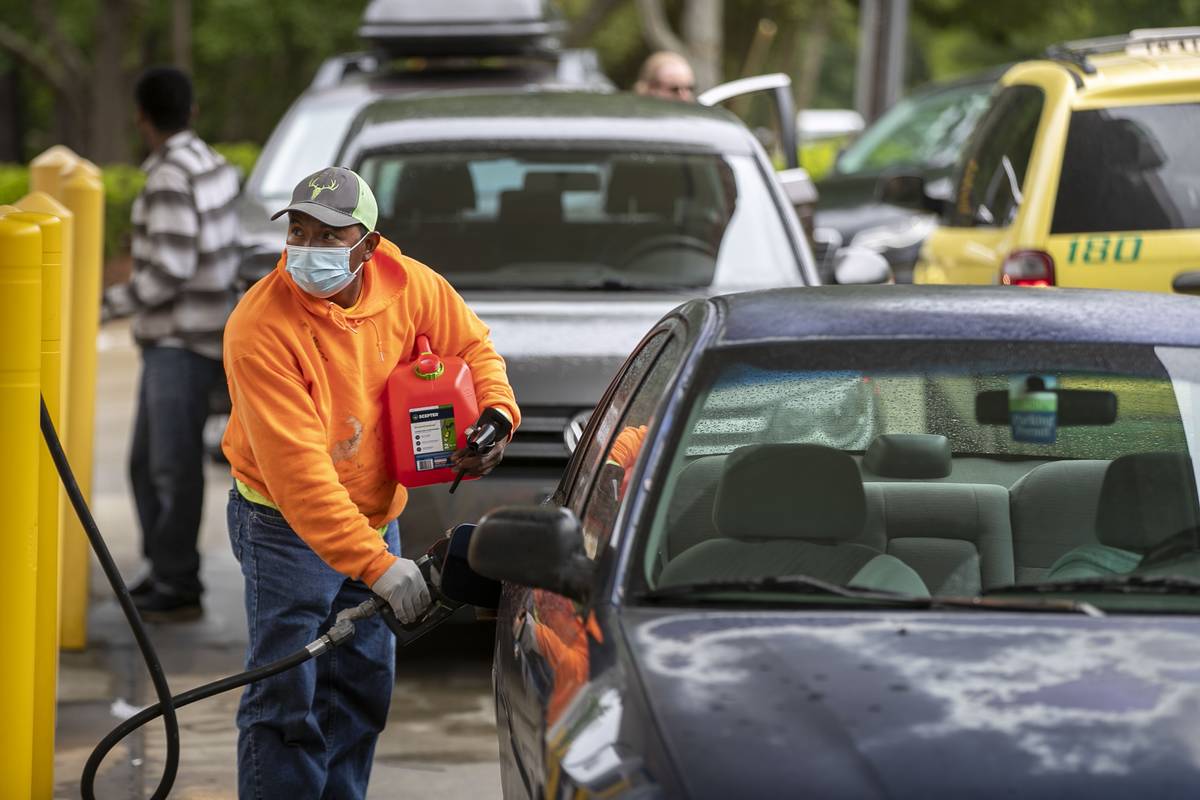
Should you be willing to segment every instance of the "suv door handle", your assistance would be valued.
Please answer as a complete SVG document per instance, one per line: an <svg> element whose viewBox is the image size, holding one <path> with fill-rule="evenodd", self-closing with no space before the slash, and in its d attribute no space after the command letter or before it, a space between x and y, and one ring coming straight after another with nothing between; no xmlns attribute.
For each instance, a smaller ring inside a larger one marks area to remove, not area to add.
<svg viewBox="0 0 1200 800"><path fill-rule="evenodd" d="M1179 273L1174 279L1172 285L1172 289L1177 293L1193 295L1200 295L1200 270Z"/></svg>

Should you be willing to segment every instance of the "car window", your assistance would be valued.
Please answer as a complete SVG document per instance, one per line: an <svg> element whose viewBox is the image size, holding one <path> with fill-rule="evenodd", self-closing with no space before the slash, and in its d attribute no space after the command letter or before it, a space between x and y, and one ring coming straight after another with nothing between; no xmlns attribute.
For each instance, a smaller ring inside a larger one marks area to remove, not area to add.
<svg viewBox="0 0 1200 800"><path fill-rule="evenodd" d="M1051 232L1062 233L1189 229L1200 228L1200 153L1195 146L1194 132L1200 128L1200 103L1134 106L1078 111L1072 114L1064 155Z"/></svg>
<svg viewBox="0 0 1200 800"><path fill-rule="evenodd" d="M955 202L949 213L948 223L958 227L985 226L1005 226L1012 222L1022 201L1024 179L1035 141L1044 103L1044 94L1041 89L1030 86L1013 86L1001 90L995 97L971 138L959 169Z"/></svg>
<svg viewBox="0 0 1200 800"><path fill-rule="evenodd" d="M1200 349L1104 345L880 342L828 343L804 342L730 347L709 353L700 367L679 437L667 462L653 521L639 536L637 580L650 588L701 584L706 581L807 576L829 584L923 597L983 595L1016 585L1057 584L1080 579L1167 578L1200 581L1200 503L1196 496L1197 430L1200 423ZM1154 608L1156 597L1121 598L1119 589L1095 602Z"/></svg>
<svg viewBox="0 0 1200 800"><path fill-rule="evenodd" d="M566 495L566 505L578 515L582 512L583 502L600 466L608 452L618 423L630 400L669 337L668 332L660 331L647 339L631 357L610 397L608 404L593 411L592 416L597 422L591 438L581 441L576 449L575 460L578 465Z"/></svg>
<svg viewBox="0 0 1200 800"><path fill-rule="evenodd" d="M589 492L610 456L624 420L631 414L631 404L666 347L671 351L670 362L678 359L679 344L669 331L663 329L647 339L629 360L606 405L592 412L596 425L590 438L581 442L575 456L577 465L566 493L565 505L582 518L588 503Z"/></svg>
<svg viewBox="0 0 1200 800"><path fill-rule="evenodd" d="M586 549L592 557L602 549L610 535L622 502L632 489L630 482L635 468L643 453L643 446L655 413L660 405L681 353L681 345L678 337L672 337L660 351L617 424L599 471L586 498L581 519Z"/></svg>
<svg viewBox="0 0 1200 800"><path fill-rule="evenodd" d="M933 169L949 167L955 163L977 120L987 106L992 86L989 82L947 88L934 92L900 100L843 152L836 164L836 171L841 174L875 173L893 167L918 167Z"/></svg>
<svg viewBox="0 0 1200 800"><path fill-rule="evenodd" d="M650 289L779 285L798 281L798 259L779 209L756 162L750 157L711 154L541 150L517 147L498 150L388 153L368 156L359 167L364 178L374 189L380 206L379 231L414 257L429 264L460 290L497 289Z"/></svg>

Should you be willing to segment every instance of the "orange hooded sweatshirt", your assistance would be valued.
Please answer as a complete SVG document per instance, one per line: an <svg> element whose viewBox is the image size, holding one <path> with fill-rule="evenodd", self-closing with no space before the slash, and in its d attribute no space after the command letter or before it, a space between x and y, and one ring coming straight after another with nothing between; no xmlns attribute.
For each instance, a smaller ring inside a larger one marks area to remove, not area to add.
<svg viewBox="0 0 1200 800"><path fill-rule="evenodd" d="M371 585L395 560L376 530L398 516L406 505L407 491L388 476L385 459L381 399L386 380L399 363L412 359L416 335L427 334L435 353L460 355L470 367L480 408L495 407L519 424L519 413L502 358L494 350L487 328L443 278L384 239L363 268L363 286L358 303L348 310L302 292L286 272L286 253L273 272L250 289L230 317L224 336L224 361L233 407L222 447L235 477L276 505L294 531L333 569Z"/></svg>

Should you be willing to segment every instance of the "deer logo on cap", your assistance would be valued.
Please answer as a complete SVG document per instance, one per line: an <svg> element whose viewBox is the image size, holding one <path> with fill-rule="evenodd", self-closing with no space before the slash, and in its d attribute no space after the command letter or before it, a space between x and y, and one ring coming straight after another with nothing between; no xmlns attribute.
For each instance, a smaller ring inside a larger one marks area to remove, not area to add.
<svg viewBox="0 0 1200 800"><path fill-rule="evenodd" d="M336 190L340 184L335 180L331 180L327 185L317 184L317 176L315 176L309 181L308 186L313 189L311 200L315 201L321 192L327 190Z"/></svg>

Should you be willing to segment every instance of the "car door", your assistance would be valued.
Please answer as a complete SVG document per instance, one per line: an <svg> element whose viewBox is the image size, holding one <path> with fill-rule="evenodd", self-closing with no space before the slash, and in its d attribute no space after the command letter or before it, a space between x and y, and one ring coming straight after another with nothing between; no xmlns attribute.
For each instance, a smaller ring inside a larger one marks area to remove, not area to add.
<svg viewBox="0 0 1200 800"><path fill-rule="evenodd" d="M514 765L529 797L542 796L547 773L545 757L545 732L564 712L577 692L589 679L590 650L604 638L589 609L551 591L506 585L497 630L496 666L498 726L506 726ZM624 479L631 471L683 348L673 322L649 334L630 358L595 413L554 501L571 509L581 521L587 554L594 559L606 544L627 489ZM512 784L505 776L506 797Z"/></svg>
<svg viewBox="0 0 1200 800"><path fill-rule="evenodd" d="M761 137L771 138L763 145L789 170L799 168L799 142L794 99L791 90L791 79L783 73L773 73L739 79L718 85L700 94L696 99L699 104L707 106L726 105ZM773 118L772 123L774 130L760 130L753 126L755 119L747 115L744 103L755 94L766 94Z"/></svg>
<svg viewBox="0 0 1200 800"><path fill-rule="evenodd" d="M1055 263L1057 285L1169 292L1178 289L1181 278L1200 279L1200 193L1197 189L1200 157L1192 137L1200 118L1200 102L1179 102L1177 97L1158 98L1173 102L1154 103L1139 95L1133 103L1072 110L1062 158L1062 167L1046 249Z"/></svg>
<svg viewBox="0 0 1200 800"><path fill-rule="evenodd" d="M796 213L808 242L813 242L813 219L819 193L807 171L800 166L799 131L790 78L781 72L738 79L718 85L700 94L696 100L701 105L725 107L745 122L764 147L777 171L775 175Z"/></svg>
<svg viewBox="0 0 1200 800"><path fill-rule="evenodd" d="M1045 102L1044 90L1032 85L1012 85L1000 90L981 120L962 158L957 174L955 196L943 216L940 226L928 239L914 274L915 283L994 284L999 282L1001 264L1010 253L1018 236L1018 219L1026 189L1025 178L1034 148Z"/></svg>

